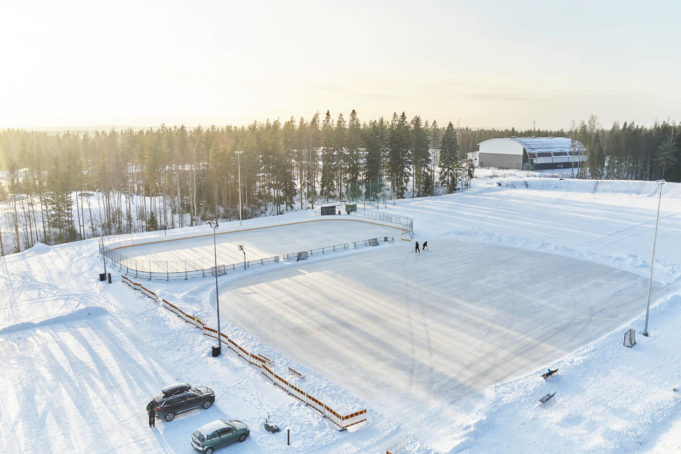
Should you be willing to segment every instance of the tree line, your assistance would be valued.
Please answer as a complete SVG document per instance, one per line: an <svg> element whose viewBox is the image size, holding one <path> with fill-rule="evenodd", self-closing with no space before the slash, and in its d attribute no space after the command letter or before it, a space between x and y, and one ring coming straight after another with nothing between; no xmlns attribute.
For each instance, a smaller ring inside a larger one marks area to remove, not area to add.
<svg viewBox="0 0 681 454"><path fill-rule="evenodd" d="M418 197L452 192L467 186L474 171L465 154L477 150L477 143L493 137L528 136L569 136L586 144L588 156L581 177L629 179L681 179L681 136L674 124L664 123L646 127L626 123L603 130L594 116L567 131L559 130L472 129L449 124L444 128L417 115L409 119L405 113L394 113L392 118L361 122L356 110L347 115L316 114L309 118L257 122L241 127L232 126L189 129L183 126L102 131L66 131L55 133L9 129L0 131L0 167L4 176L0 189L0 199L7 202L6 219L15 240L6 251L0 236L1 253L16 251L40 241L51 245L104 234L125 233L141 229L173 228L197 224L216 215L231 220L239 217L239 188L245 218L268 214L277 214L296 208L304 209L333 200ZM93 215L92 195L97 195L98 202ZM97 218L99 223L85 222Z"/></svg>

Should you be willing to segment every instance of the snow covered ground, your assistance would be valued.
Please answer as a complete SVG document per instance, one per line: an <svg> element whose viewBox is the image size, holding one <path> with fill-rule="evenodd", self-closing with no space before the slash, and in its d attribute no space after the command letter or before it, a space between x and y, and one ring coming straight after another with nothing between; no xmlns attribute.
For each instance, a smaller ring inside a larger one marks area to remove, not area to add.
<svg viewBox="0 0 681 454"><path fill-rule="evenodd" d="M51 248L42 245L0 261L0 356L8 366L0 377L0 386L13 391L0 394L0 452L190 452L190 431L214 418L239 418L251 426L251 439L225 452L467 452L681 452L681 367L678 351L681 334L681 185L664 185L657 247L649 338L641 336L657 203L656 183L527 178L520 173L474 180L471 191L446 196L405 200L378 210L414 218L415 240L428 240L430 251L414 256L411 242L349 251L222 277L220 297L224 331L245 345L305 373L301 384L349 409L368 408L370 421L348 432L337 432L328 421L269 383L258 371L227 351L218 359L209 358L211 339L121 284L117 274L112 286L95 281L100 267L95 239ZM148 430L144 405L164 384L180 380L215 388L217 405ZM183 281L147 281L144 285L215 327L212 278ZM256 247L269 239L296 237L296 229L279 227L240 239ZM292 433L292 446L287 447L285 433L270 435L261 426L267 415ZM245 222L244 226L274 224L308 217L307 212ZM638 343L632 350L622 346L623 331L636 327ZM341 226L328 228L329 245L347 234ZM561 369L545 383L538 375L547 365ZM556 396L541 407L536 400L550 391ZM144 235L144 239L162 239L163 232Z"/></svg>

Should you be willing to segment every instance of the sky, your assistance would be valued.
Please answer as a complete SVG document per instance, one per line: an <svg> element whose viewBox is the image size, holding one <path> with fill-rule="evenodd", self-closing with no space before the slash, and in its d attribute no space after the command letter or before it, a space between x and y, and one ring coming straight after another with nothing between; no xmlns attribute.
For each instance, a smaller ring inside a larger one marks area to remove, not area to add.
<svg viewBox="0 0 681 454"><path fill-rule="evenodd" d="M681 120L681 26L681 1L500 1L334 1L124 0L104 2L95 0L0 0L0 128L32 128L184 125L242 125L269 119L310 118L316 111L347 114L355 108L363 122L402 112L438 123L474 127L564 129L595 114L604 128L614 121L632 121L642 124Z"/></svg>

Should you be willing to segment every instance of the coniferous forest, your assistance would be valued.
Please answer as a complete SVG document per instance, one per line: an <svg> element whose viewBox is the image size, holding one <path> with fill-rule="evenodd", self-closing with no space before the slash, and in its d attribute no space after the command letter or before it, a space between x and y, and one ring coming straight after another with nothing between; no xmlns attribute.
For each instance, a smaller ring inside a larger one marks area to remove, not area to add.
<svg viewBox="0 0 681 454"><path fill-rule="evenodd" d="M614 124L608 130L601 127L594 116L568 130L475 129L445 125L396 113L389 119L361 121L354 109L349 115L315 114L310 118L255 122L246 127L161 127L141 130L79 131L48 132L7 129L0 132L0 200L5 208L0 213L0 252L4 255L39 243L54 244L103 235L195 225L217 215L230 220L239 218L239 172L240 176L244 218L281 213L294 209L308 209L330 201L417 197L453 192L466 187L474 171L465 158L468 152L476 151L478 142L495 137L526 136L566 136L581 141L587 148L587 162L578 174L584 178L681 181L681 132L677 126L666 122L648 127L628 123ZM1 234L9 229L13 240L3 242ZM101 203L90 202L94 195Z"/></svg>

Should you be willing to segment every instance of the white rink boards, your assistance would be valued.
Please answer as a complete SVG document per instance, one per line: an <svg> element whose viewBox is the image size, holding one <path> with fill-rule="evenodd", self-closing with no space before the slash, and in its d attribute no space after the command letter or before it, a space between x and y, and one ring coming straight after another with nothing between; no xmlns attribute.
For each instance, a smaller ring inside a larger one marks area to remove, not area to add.
<svg viewBox="0 0 681 454"><path fill-rule="evenodd" d="M219 228L216 233L217 257L218 264L228 264L239 263L244 259L238 245L243 245L246 252L246 259L251 260L357 241L378 237L393 237L397 240L404 231L397 228L356 220L319 219L314 221L308 221L251 229L245 226L242 231L221 232ZM157 264L167 261L176 264L176 268L170 271L183 271L182 263L185 261L199 269L213 266L214 258L213 235L169 241L163 241L122 248L118 250L129 258L121 263L135 268L135 261L143 265L149 262Z"/></svg>

